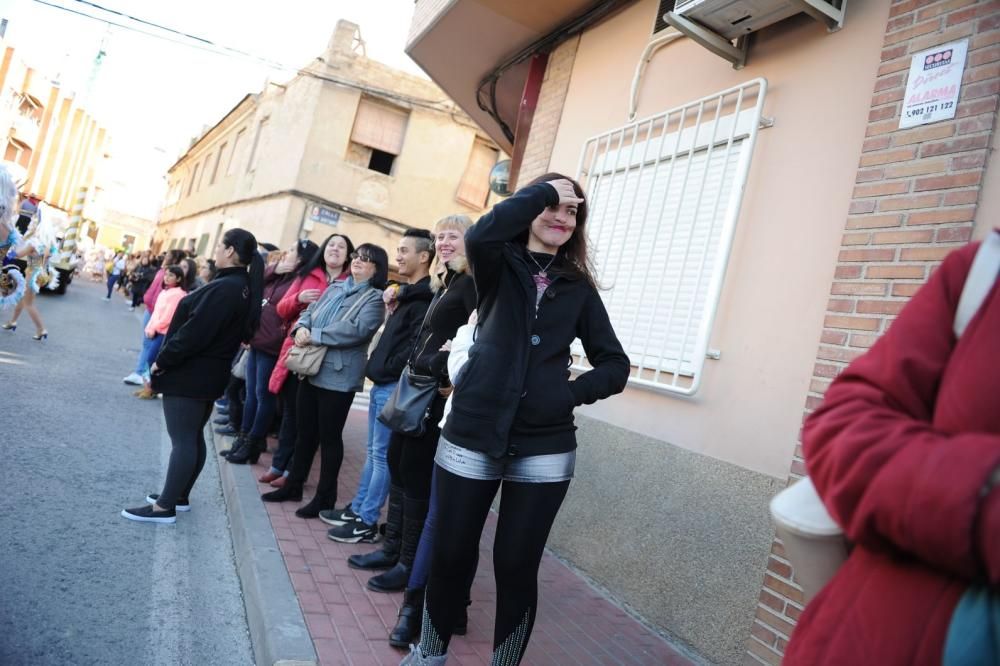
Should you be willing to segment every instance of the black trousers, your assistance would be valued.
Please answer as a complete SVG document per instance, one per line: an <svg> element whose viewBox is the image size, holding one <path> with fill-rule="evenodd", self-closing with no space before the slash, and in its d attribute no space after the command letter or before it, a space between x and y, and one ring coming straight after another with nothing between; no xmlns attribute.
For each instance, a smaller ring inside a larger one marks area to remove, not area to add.
<svg viewBox="0 0 1000 666"><path fill-rule="evenodd" d="M278 440L278 448L272 459L271 466L280 471L288 469L294 453L298 433L297 422L297 394L299 389L300 381L296 375L290 372L281 389L279 396L281 419Z"/></svg>
<svg viewBox="0 0 1000 666"><path fill-rule="evenodd" d="M157 501L158 506L167 509L173 509L179 499L187 499L205 463L207 449L204 434L204 427L211 415L213 401L164 395L163 400L163 409L167 430L171 440L172 448L165 483Z"/></svg>
<svg viewBox="0 0 1000 666"><path fill-rule="evenodd" d="M440 435L439 423L441 419L446 399L439 396L432 405L431 412L424 435L416 437L393 433L390 439L387 460L392 484L403 488L406 497L423 501L430 501L431 483L434 466L434 459Z"/></svg>
<svg viewBox="0 0 1000 666"><path fill-rule="evenodd" d="M237 431L241 430L244 408L246 384L244 380L231 375L225 391L225 396L228 402L228 416L230 424Z"/></svg>
<svg viewBox="0 0 1000 666"><path fill-rule="evenodd" d="M321 389L307 381L301 381L297 395L297 414L298 436L295 448L294 462L287 483L292 484L305 484L318 446L321 454L320 478L315 496L332 509L337 497L339 471L343 460L344 449L342 433L355 393Z"/></svg>
<svg viewBox="0 0 1000 666"><path fill-rule="evenodd" d="M545 544L555 518L568 490L569 481L546 483L520 483L504 481L493 551L497 598L494 634L494 663L506 666L519 663L524 653L534 624L537 606L537 575ZM438 514L431 569L426 595L426 610L431 626L426 625L421 638L421 647L426 654L444 655L451 637L451 631L465 606L469 580L477 567L479 544L484 524L501 481L474 480L458 476L439 467L435 487Z"/></svg>

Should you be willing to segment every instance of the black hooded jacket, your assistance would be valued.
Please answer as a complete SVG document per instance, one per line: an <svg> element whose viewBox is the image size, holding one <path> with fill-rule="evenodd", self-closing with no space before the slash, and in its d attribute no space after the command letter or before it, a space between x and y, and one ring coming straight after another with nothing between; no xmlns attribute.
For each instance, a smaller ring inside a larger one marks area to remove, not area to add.
<svg viewBox="0 0 1000 666"><path fill-rule="evenodd" d="M398 307L386 320L382 334L367 363L366 376L376 384L396 383L404 370L430 302L433 297L428 276L413 284L400 286L396 301Z"/></svg>
<svg viewBox="0 0 1000 666"><path fill-rule="evenodd" d="M249 278L246 267L233 267L220 270L214 279L203 287L191 292L179 302L155 362L158 370L151 378L152 389L165 395L211 400L221 396L228 382L233 359L242 341L250 308Z"/></svg>
<svg viewBox="0 0 1000 666"><path fill-rule="evenodd" d="M537 289L532 276L540 271L518 238L523 236L533 221L547 206L559 204L555 188L544 183L524 188L482 217L466 234L466 250L478 290L478 331L456 390L443 436L454 444L498 458L508 455L523 456L567 452L576 448L573 410L577 405L593 403L624 390L630 371L629 360L616 336L598 290L569 268L558 254L550 271L553 276L536 309ZM570 346L575 338L580 338L592 369L571 380L569 367L571 363Z"/></svg>

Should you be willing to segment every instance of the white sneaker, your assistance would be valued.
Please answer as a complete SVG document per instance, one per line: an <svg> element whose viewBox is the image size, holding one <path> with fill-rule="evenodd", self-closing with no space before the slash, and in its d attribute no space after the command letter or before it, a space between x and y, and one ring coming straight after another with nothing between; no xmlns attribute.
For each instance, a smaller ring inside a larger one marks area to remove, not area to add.
<svg viewBox="0 0 1000 666"><path fill-rule="evenodd" d="M125 384L140 386L144 384L142 376L134 372L122 379Z"/></svg>

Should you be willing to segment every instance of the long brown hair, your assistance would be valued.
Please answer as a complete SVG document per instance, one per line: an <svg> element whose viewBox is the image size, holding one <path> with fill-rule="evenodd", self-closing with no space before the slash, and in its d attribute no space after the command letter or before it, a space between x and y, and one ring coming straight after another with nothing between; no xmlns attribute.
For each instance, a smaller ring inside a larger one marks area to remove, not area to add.
<svg viewBox="0 0 1000 666"><path fill-rule="evenodd" d="M599 288L596 276L596 270L588 250L588 241L586 225L589 210L589 206L583 189L577 181L563 174L555 172L550 172L537 177L529 182L526 186L534 185L564 178L572 183L576 194L582 201L577 205L576 224L575 230L567 242L559 248L557 254L562 256L563 262L561 267L555 267L554 273L561 270L573 276L583 279L594 288ZM523 240L526 246L530 229L523 234Z"/></svg>

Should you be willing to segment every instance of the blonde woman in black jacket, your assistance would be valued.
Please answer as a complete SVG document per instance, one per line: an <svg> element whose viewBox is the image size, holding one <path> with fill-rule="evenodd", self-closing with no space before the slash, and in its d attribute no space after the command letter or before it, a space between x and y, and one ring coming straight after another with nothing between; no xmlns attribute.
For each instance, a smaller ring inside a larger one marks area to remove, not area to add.
<svg viewBox="0 0 1000 666"><path fill-rule="evenodd" d="M526 648L537 609L537 571L548 535L574 473L576 442L573 409L623 391L629 375L629 360L617 339L593 278L586 246L587 203L580 185L560 174L546 174L493 208L466 235L467 253L478 291L478 331L453 397L453 404L436 453L436 497L439 513L420 644L404 659L404 664L444 664L450 638L464 608L469 577L474 570L483 526L498 489L504 485L493 552L497 594L493 664L499 666L519 664ZM570 378L570 345L579 337L593 369Z"/></svg>
<svg viewBox="0 0 1000 666"><path fill-rule="evenodd" d="M165 482L161 493L147 495L147 505L121 511L123 517L140 522L175 523L176 511L189 511L189 495L205 462L207 446L202 432L210 416L214 400L221 396L228 381L232 360L240 344L252 338L259 324L262 304L263 262L257 251L257 241L251 233L242 229L232 229L226 232L214 255L219 272L210 283L184 297L178 305L160 351L150 369L152 390L163 394L163 409L172 449Z"/></svg>

